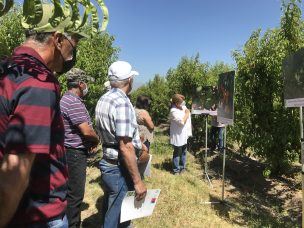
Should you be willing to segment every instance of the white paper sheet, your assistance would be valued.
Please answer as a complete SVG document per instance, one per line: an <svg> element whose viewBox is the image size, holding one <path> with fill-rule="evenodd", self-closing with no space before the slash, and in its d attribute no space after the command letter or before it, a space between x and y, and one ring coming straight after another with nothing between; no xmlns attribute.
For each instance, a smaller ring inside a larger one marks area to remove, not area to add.
<svg viewBox="0 0 304 228"><path fill-rule="evenodd" d="M143 200L139 201L138 202L135 198L135 191L131 191L127 192L125 197L122 203L120 221L121 223L130 220L148 216L152 215L154 209L161 190L159 189L149 189L151 190L147 190L147 192L146 196Z"/></svg>
<svg viewBox="0 0 304 228"><path fill-rule="evenodd" d="M213 115L211 116L217 115L217 111L214 111L206 109L199 110L197 109L192 109L191 114L198 115L202 114L203 115Z"/></svg>

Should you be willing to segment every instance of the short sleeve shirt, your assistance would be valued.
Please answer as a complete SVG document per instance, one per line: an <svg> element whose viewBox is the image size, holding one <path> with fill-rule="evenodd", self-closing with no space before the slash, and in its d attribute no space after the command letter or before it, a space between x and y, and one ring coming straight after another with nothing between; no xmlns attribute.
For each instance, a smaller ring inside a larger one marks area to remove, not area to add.
<svg viewBox="0 0 304 228"><path fill-rule="evenodd" d="M8 70L0 79L0 163L6 153L15 154L32 153L36 155L31 171L29 184L26 190L10 225L14 227L23 227L34 222L43 222L49 219L60 215L65 212L66 204L66 192L67 170L64 146L64 128L59 106L60 96L60 87L58 81L44 63L42 59L34 49L22 46L15 49L12 58L14 64Z"/></svg>
<svg viewBox="0 0 304 228"><path fill-rule="evenodd" d="M169 115L170 123L170 143L175 146L182 146L186 144L187 144L188 134L187 128L185 124L183 123L183 119L185 115L185 107L183 107L183 110L178 109L176 106L173 106L170 110L170 117Z"/></svg>
<svg viewBox="0 0 304 228"><path fill-rule="evenodd" d="M113 88L108 92L101 97L98 102L96 108L96 128L99 135L103 143L111 145L118 145L118 137L127 137L132 138L132 143L136 149L141 149L141 142L139 137L138 126L136 120L135 112L133 107L129 99L123 91L117 88ZM103 152L105 157L111 159L118 159L118 150L111 148L104 148Z"/></svg>
<svg viewBox="0 0 304 228"><path fill-rule="evenodd" d="M84 138L78 126L79 125L86 122L92 127L91 119L83 101L80 97L68 91L63 96L60 101L61 112L64 120L65 136L64 145L69 148L78 149L88 149L92 144Z"/></svg>

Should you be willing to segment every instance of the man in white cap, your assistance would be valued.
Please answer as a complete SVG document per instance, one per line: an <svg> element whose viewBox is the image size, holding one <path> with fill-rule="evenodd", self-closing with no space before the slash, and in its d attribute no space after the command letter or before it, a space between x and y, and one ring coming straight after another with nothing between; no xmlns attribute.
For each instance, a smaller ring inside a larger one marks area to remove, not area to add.
<svg viewBox="0 0 304 228"><path fill-rule="evenodd" d="M121 206L124 197L127 191L131 190L135 190L137 200L141 200L145 197L147 189L141 179L137 164L137 158L139 157L142 146L139 135L134 108L126 95L132 90L133 76L138 75L138 72L132 70L131 66L128 62L118 61L112 64L108 70L108 77L112 89L102 96L99 100L96 107L96 125L97 131L103 143L103 157L99 164L102 175L102 181L104 193L103 218L103 227L130 227L130 221L119 223Z"/></svg>

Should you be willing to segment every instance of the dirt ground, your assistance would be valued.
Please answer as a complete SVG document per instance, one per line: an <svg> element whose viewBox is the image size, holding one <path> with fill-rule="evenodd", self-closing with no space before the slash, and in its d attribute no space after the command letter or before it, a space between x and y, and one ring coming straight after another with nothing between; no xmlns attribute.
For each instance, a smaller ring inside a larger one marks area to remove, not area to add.
<svg viewBox="0 0 304 228"><path fill-rule="evenodd" d="M239 154L231 149L226 151L226 159L224 197L227 206L216 206L220 213L225 211L227 218L237 223L242 224L246 223L246 217L255 218L260 225L272 223L276 227L301 227L301 215L302 199L301 180L300 165L295 165L288 176L283 176L275 178L265 178L263 175L264 165L257 160ZM223 154L216 152L208 152L207 174L210 180L211 199L216 200L222 200L222 186ZM200 153L194 154L196 158L201 164L203 172L204 173L205 162L204 161L205 153L203 149ZM224 208L228 206L233 210L241 211L242 216L231 217ZM207 183L206 175L203 174Z"/></svg>

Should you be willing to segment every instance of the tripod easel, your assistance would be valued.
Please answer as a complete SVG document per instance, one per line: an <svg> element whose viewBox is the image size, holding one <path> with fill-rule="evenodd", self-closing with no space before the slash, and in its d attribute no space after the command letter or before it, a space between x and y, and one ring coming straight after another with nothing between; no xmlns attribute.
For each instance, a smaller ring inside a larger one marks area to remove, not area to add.
<svg viewBox="0 0 304 228"><path fill-rule="evenodd" d="M304 227L304 144L303 127L303 115L302 106L299 107L300 117L300 126L301 148L301 173L302 191L302 227Z"/></svg>
<svg viewBox="0 0 304 228"><path fill-rule="evenodd" d="M226 147L226 125L225 127L224 134L223 156L223 160L222 179L222 199L219 201L214 201L202 202L205 204L212 204L223 203L225 204L224 196L225 184L225 173ZM204 168L205 180L208 180L209 185L213 188L213 186L210 180L208 173L208 164L207 159L208 151L207 142L208 136L207 138L208 132L208 127L207 129L208 124L207 119L208 121L208 115L209 114L205 115L205 155Z"/></svg>
<svg viewBox="0 0 304 228"><path fill-rule="evenodd" d="M225 125L224 136L223 155L222 175L222 192L221 199L220 201L204 202L202 203L207 204L211 204L222 203L228 206L230 206L225 200L225 194L224 196L225 188L225 176L226 158L226 142L227 128ZM205 180L207 179L209 184L212 188L213 186L208 176L207 159L207 121L208 115L206 115L206 134L205 141L206 139L205 146L205 169L204 167Z"/></svg>
<svg viewBox="0 0 304 228"><path fill-rule="evenodd" d="M206 114L205 117L205 149L204 166L204 170L205 180L209 180L208 181L209 184L212 188L213 186L210 180L208 173L208 161L207 163L208 155L208 147L207 143L208 137L208 114Z"/></svg>

